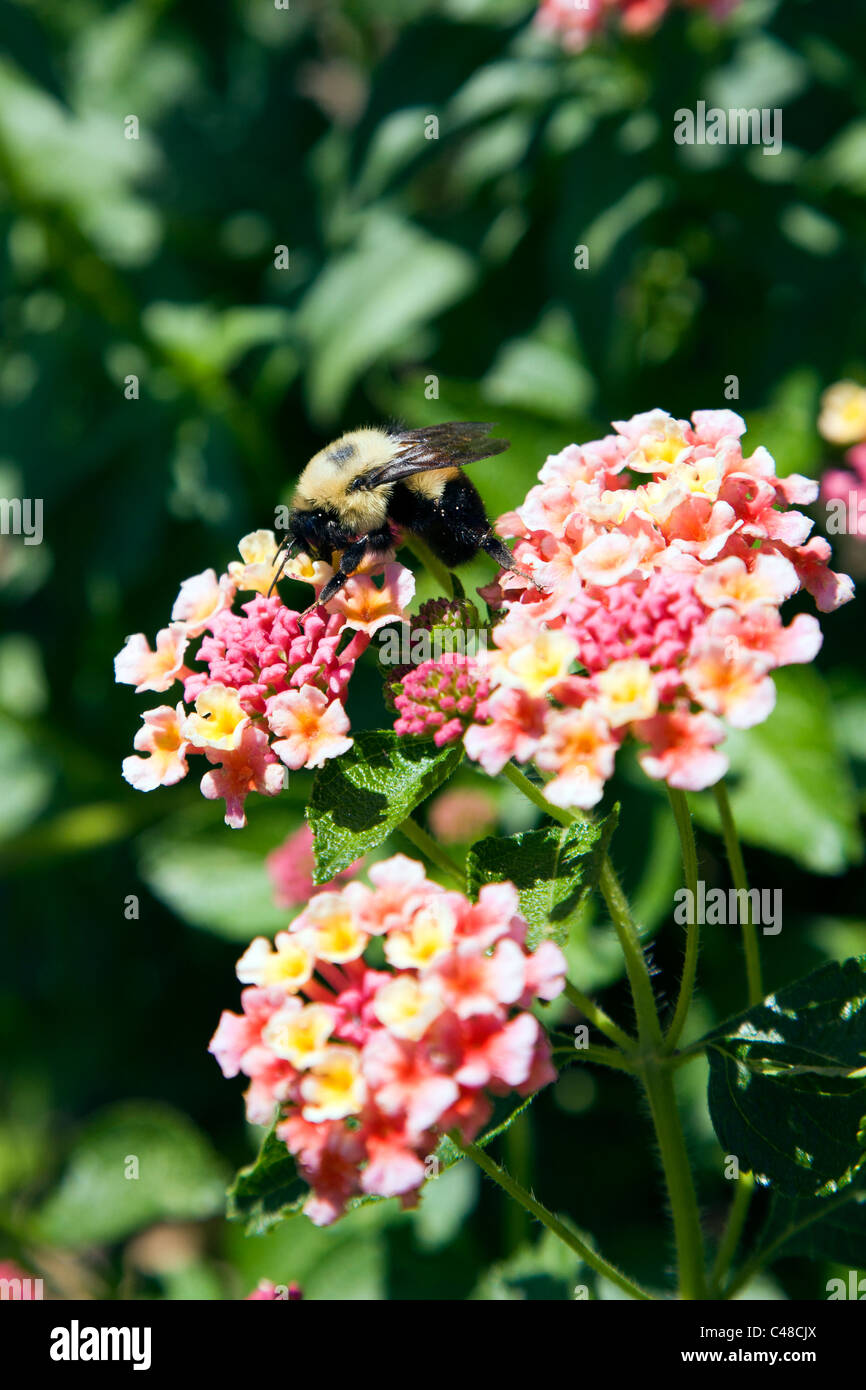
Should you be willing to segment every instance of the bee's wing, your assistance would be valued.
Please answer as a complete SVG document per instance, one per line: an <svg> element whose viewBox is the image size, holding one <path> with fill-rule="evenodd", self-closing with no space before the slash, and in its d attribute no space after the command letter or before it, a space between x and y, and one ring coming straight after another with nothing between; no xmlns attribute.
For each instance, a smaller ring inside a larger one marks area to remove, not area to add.
<svg viewBox="0 0 866 1390"><path fill-rule="evenodd" d="M462 466L502 452L510 446L508 440L489 438L491 424L475 422L450 422L413 430L401 431L393 437L399 453L388 463L364 476L364 486L373 488L396 482L415 473Z"/></svg>

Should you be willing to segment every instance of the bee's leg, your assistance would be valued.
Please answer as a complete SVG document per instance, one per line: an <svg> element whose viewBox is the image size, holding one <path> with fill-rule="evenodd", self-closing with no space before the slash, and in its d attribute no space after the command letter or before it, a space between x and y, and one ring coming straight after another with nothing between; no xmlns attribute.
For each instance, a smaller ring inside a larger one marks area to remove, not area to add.
<svg viewBox="0 0 866 1390"><path fill-rule="evenodd" d="M531 573L517 564L511 551L491 530L479 540L479 546L497 562L503 570L510 572L537 583Z"/></svg>
<svg viewBox="0 0 866 1390"><path fill-rule="evenodd" d="M349 572L343 572L341 561L341 567L324 586L312 607L327 604L338 594L350 576Z"/></svg>
<svg viewBox="0 0 866 1390"><path fill-rule="evenodd" d="M360 565L368 551L383 554L394 547L390 528L382 528L353 542L343 551L337 571L321 590L317 602L322 605L327 604L337 594Z"/></svg>
<svg viewBox="0 0 866 1390"><path fill-rule="evenodd" d="M287 563L288 563L299 543L290 536L286 536L281 541L274 555L272 564L276 565L277 561L282 553L282 560L272 579L267 595L269 598L280 578Z"/></svg>

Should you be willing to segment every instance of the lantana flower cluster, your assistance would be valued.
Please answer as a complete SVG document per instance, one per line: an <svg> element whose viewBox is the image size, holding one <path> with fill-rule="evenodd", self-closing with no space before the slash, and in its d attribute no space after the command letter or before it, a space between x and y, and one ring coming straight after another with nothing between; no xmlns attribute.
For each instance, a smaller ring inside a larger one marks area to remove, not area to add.
<svg viewBox="0 0 866 1390"><path fill-rule="evenodd" d="M519 914L517 890L509 883L484 885L476 903L427 879L422 865L400 854L369 868L370 885L354 880L339 891L318 893L274 943L256 937L237 964L243 1013L224 1012L210 1046L225 1076L247 1076L246 1109L250 1122L268 1125L279 1114L276 1133L286 1144L311 1190L303 1209L315 1224L326 1225L338 1218L351 1198L363 1194L401 1197L405 1206L414 1205L441 1133L452 1130L471 1141L492 1115L492 1097L514 1091L526 1096L556 1078L545 1033L528 1006L557 996L564 986L565 960L557 945L545 941L532 952L525 947L527 924Z"/></svg>
<svg viewBox="0 0 866 1390"><path fill-rule="evenodd" d="M866 387L848 379L833 384L823 394L818 424L821 434L831 443L848 447L844 457L844 467L832 466L825 471L821 479L820 495L826 509L826 525L828 532L839 535L841 552L857 578L866 572L866 557L862 543L866 540Z"/></svg>
<svg viewBox="0 0 866 1390"><path fill-rule="evenodd" d="M475 658L447 652L440 658L425 662L404 675L401 692L395 699L395 705L400 714L394 725L397 734L432 735L437 748L460 739L477 714L478 709L489 693L489 684L483 670Z"/></svg>
<svg viewBox="0 0 866 1390"><path fill-rule="evenodd" d="M501 534L518 538L514 554L527 577L504 573L485 596L506 614L492 631L493 646L481 659L491 688L464 740L467 752L493 776L511 759L534 762L549 778L544 793L553 805L588 808L600 800L619 746L629 732L641 742L640 762L648 775L688 791L704 788L721 778L727 767L722 719L740 730L764 721L775 705L774 667L813 660L823 640L817 618L803 613L784 626L779 606L803 587L826 612L852 598L852 580L829 570L830 546L822 537L808 539L814 523L793 505L814 502L819 485L801 475L776 476L774 461L765 448L743 454L744 421L730 410L698 411L686 422L657 409L614 425L615 434L548 458L522 506L498 522Z"/></svg>
<svg viewBox="0 0 866 1390"><path fill-rule="evenodd" d="M543 31L558 35L564 47L571 52L580 51L602 32L617 25L626 33L635 35L653 31L672 7L673 0L542 0L535 17L535 25ZM735 8L739 0L682 0L683 8L707 10L716 19L722 19Z"/></svg>
<svg viewBox="0 0 866 1390"><path fill-rule="evenodd" d="M239 545L241 559L220 576L211 568L182 582L168 625L159 632L153 649L142 633L129 637L114 663L117 681L134 685L137 692L165 693L179 680L183 699L147 710L133 744L138 753L123 760L123 776L142 792L176 783L187 775L190 755L201 755L210 766L200 781L204 797L225 800L227 825L238 828L246 824L244 801L251 791L273 797L285 786L285 769L316 768L352 746L344 698L356 662L380 626L401 620L414 591L414 577L404 566L387 561L354 576L327 609L314 603L304 614L287 606L277 593L267 596L275 573L276 537L267 529L244 536ZM329 565L301 556L285 567L288 575L312 584L317 594L334 572ZM190 654L191 643L201 638L197 654ZM245 592L254 596L238 605L236 599Z"/></svg>
<svg viewBox="0 0 866 1390"><path fill-rule="evenodd" d="M385 696L398 715L394 725L396 733L432 737L438 748L459 740L475 719L478 706L490 692L483 668L477 660L480 638L485 647L489 630L480 627L480 618L475 605L464 598L427 600L411 619L408 633L403 635L402 647L410 659L408 664L386 668Z"/></svg>

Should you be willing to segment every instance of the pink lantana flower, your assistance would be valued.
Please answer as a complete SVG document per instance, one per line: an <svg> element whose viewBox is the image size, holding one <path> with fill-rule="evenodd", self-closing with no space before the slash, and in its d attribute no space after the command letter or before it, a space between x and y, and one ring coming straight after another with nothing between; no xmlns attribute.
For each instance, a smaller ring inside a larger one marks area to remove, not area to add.
<svg viewBox="0 0 866 1390"><path fill-rule="evenodd" d="M838 529L841 533L853 535L861 540L866 539L866 442L848 451L845 456L846 468L835 468L827 470L821 479L820 490L821 499L827 505L828 521L836 512L841 523ZM833 503L842 503L842 508L834 507Z"/></svg>
<svg viewBox="0 0 866 1390"><path fill-rule="evenodd" d="M603 27L609 7L608 0L586 0L578 6L573 0L542 0L535 17L536 26L542 31L557 36L567 51L581 51Z"/></svg>
<svg viewBox="0 0 866 1390"><path fill-rule="evenodd" d="M694 644L690 659L683 671L684 684L694 700L712 713L724 716L734 728L748 728L764 721L775 707L776 692L774 683L767 673L769 663L760 653L739 646L735 640L706 637Z"/></svg>
<svg viewBox="0 0 866 1390"><path fill-rule="evenodd" d="M853 575L859 578L866 573L866 501L866 441L847 451L844 461L847 467L832 467L823 474L820 485L820 495L825 511L825 530L832 535ZM864 440L866 440L866 422L864 424Z"/></svg>
<svg viewBox="0 0 866 1390"><path fill-rule="evenodd" d="M186 775L188 768L186 756L190 741L184 736L183 727L185 719L183 705L179 703L175 708L163 705L142 714L143 726L136 734L133 743L137 750L149 754L146 758L131 756L123 759L122 772L125 780L138 790L149 791L159 786L173 785Z"/></svg>
<svg viewBox="0 0 866 1390"><path fill-rule="evenodd" d="M360 920L365 930L372 935L383 935L392 931L403 931L410 920L416 904L430 900L432 889L427 879L423 865L402 854L397 854L389 859L371 866L367 875L376 890L366 901L359 904Z"/></svg>
<svg viewBox="0 0 866 1390"><path fill-rule="evenodd" d="M496 776L512 758L521 763L527 762L534 756L544 729L544 719L547 709L546 702L521 690L507 687L499 687L478 707L478 716L487 722L471 725L464 737L464 746L468 756L478 762L489 775Z"/></svg>
<svg viewBox="0 0 866 1390"><path fill-rule="evenodd" d="M276 539L272 531L258 531L241 539L242 562L232 562L226 575L208 569L182 582L174 607L171 625L159 632L155 652L140 633L128 639L115 661L116 680L134 684L138 690L167 690L176 679L182 681L184 702L176 707L180 739L164 713L150 733L150 717L136 739L135 748L152 754L150 759L127 759L123 774L141 791L178 780L187 757L201 755L217 766L200 780L204 796L227 800L226 823L235 828L245 825L244 800L251 790L274 796L284 784L280 756L292 767L317 767L352 746L344 699L356 663L370 642L369 631L352 630L344 615L315 605L303 613L287 607L278 593L267 594L275 575ZM318 590L333 572L330 567L297 555L289 568L293 576L310 582ZM409 592L401 566L390 566L386 577L387 603ZM253 590L253 596L235 609L234 598L238 590ZM196 656L190 658L188 648L194 638L201 638ZM371 573L383 565L372 559ZM163 742L151 748L157 733Z"/></svg>
<svg viewBox="0 0 866 1390"><path fill-rule="evenodd" d="M287 691L275 696L267 704L267 719L272 732L279 736L272 746L281 760L291 769L322 767L325 761L342 753L352 746L353 740L347 736L349 721L343 706L337 701L330 701L322 691L311 685L304 685L298 690Z"/></svg>
<svg viewBox="0 0 866 1390"><path fill-rule="evenodd" d="M541 0L535 18L535 24L541 31L558 37L564 49L570 52L580 52L607 28L619 25L626 34L640 35L653 31L669 11L676 0ZM734 8L739 0L681 0L685 7L706 9L715 19L722 19Z"/></svg>
<svg viewBox="0 0 866 1390"><path fill-rule="evenodd" d="M638 755L642 768L652 778L665 781L672 787L688 791L702 790L718 781L727 772L728 758L715 749L724 737L724 725L709 713L693 715L684 707L656 715L639 726L638 733L650 746Z"/></svg>
<svg viewBox="0 0 866 1390"><path fill-rule="evenodd" d="M802 613L785 627L779 608L803 588L825 612L852 598L852 580L829 569L830 547L822 537L809 537L813 522L795 507L815 500L816 483L797 474L777 479L773 459L763 447L744 453L744 421L732 411L696 411L688 421L655 409L614 424L615 434L548 458L525 502L506 518L503 533L516 536L515 556L525 574L504 573L484 592L489 604L505 613L493 630L494 647L479 659L492 688L463 737L465 751L493 775L511 758L535 762L549 777L543 793L554 805L588 808L597 803L612 772L616 749L629 735L646 744L639 758L647 773L682 788L709 786L725 773L726 758L719 748L725 725L746 729L769 717L776 699L772 671L783 664L813 660L822 638L813 616Z"/></svg>
<svg viewBox="0 0 866 1390"><path fill-rule="evenodd" d="M431 830L437 839L444 844L455 844L468 843L490 833L497 821L497 806L492 797L482 791L471 788L453 788L441 793L429 805L428 818Z"/></svg>
<svg viewBox="0 0 866 1390"><path fill-rule="evenodd" d="M243 536L237 545L242 561L231 561L228 567L228 579L235 588L267 595L279 567L275 561L278 545L274 532L267 529L261 529Z"/></svg>
<svg viewBox="0 0 866 1390"><path fill-rule="evenodd" d="M218 750L232 750L239 747L244 731L249 724L249 717L242 708L237 692L218 681L205 687L196 697L195 712L187 716L184 725L184 730L189 741L203 748Z"/></svg>
<svg viewBox="0 0 866 1390"><path fill-rule="evenodd" d="M646 544L642 536L630 536L620 532L607 532L595 537L579 552L575 567L583 583L608 587L632 576L638 568L646 551Z"/></svg>
<svg viewBox="0 0 866 1390"><path fill-rule="evenodd" d="M747 614L756 607L778 606L799 589L799 579L793 565L781 555L757 553L750 568L744 559L732 556L706 568L696 577L695 594L709 608L731 608L739 614Z"/></svg>
<svg viewBox="0 0 866 1390"><path fill-rule="evenodd" d="M370 1084L375 1090L377 1107L387 1116L399 1116L406 1124L411 1135L420 1136L430 1129L459 1098L460 1090L456 1079L437 1070L431 1063L428 1051L383 1027L372 1032L363 1049L363 1067Z"/></svg>
<svg viewBox="0 0 866 1390"><path fill-rule="evenodd" d="M134 685L137 693L148 691L162 693L184 674L183 656L188 644L188 638L180 626L172 626L161 630L157 635L155 652L151 649L144 634L136 634L127 638L124 648L114 660L116 682Z"/></svg>
<svg viewBox="0 0 866 1390"><path fill-rule="evenodd" d="M395 561L384 566L383 583L379 587L369 573L354 574L328 605L329 611L340 613L344 618L347 627L372 635L382 627L405 619L405 611L415 592L415 578L410 570Z"/></svg>
<svg viewBox="0 0 866 1390"><path fill-rule="evenodd" d="M488 654L488 665L497 683L518 688L532 697L540 697L547 694L566 677L578 655L579 648L573 637L566 630L547 628L530 621L522 626L503 624L493 631L497 650Z"/></svg>
<svg viewBox="0 0 866 1390"><path fill-rule="evenodd" d="M541 770L554 773L545 788L545 796L553 805L581 807L588 810L602 798L605 783L612 774L617 742L608 723L596 705L589 702L581 708L551 711L545 723L545 732L536 754L536 760Z"/></svg>
<svg viewBox="0 0 866 1390"><path fill-rule="evenodd" d="M38 1301L41 1297L41 1279L36 1279L13 1260L0 1260L0 1285L5 1289L7 1284L12 1285L17 1292L12 1292L11 1287L4 1295L4 1299L9 1296L17 1301Z"/></svg>
<svg viewBox="0 0 866 1390"><path fill-rule="evenodd" d="M467 1140L475 1137L492 1112L491 1096L515 1090L524 1096L555 1079L547 1040L529 1005L558 996L563 986L566 960L551 941L530 952L525 943L527 924L517 911L519 896L511 884L484 885L477 904L428 880L422 865L401 855L372 867L369 886L355 881L340 892L319 894L272 946L265 938L254 939L238 963L243 1014L224 1012L209 1047L226 1076L247 1075L246 1114L258 1123L278 1112L277 1134L286 1144L311 1190L303 1210L319 1226L335 1222L352 1198L362 1193L400 1197L405 1205L414 1204L426 1176L426 1161L443 1133L456 1129ZM382 936L387 969L373 969L354 946L367 943L372 932Z"/></svg>
<svg viewBox="0 0 866 1390"><path fill-rule="evenodd" d="M203 751L209 761L220 765L202 776L200 787L203 795L208 799L221 799L225 801L225 822L231 828L243 828L246 823L244 803L251 791L268 796L276 796L285 786L286 773L268 743L267 737L263 730L248 724L243 728L235 748L206 747Z"/></svg>
<svg viewBox="0 0 866 1390"><path fill-rule="evenodd" d="M230 607L234 594L234 586L225 575L218 579L214 569L209 569L182 582L171 613L172 622L189 638L199 636L208 628L219 613Z"/></svg>

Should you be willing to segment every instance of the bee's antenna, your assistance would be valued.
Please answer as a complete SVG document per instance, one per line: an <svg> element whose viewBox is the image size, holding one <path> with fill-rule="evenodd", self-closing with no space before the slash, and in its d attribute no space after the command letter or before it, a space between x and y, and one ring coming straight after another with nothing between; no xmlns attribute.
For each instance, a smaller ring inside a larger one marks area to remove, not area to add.
<svg viewBox="0 0 866 1390"><path fill-rule="evenodd" d="M267 597L270 597L271 593L281 577L286 565L289 561L298 545L297 539L287 537L281 543L274 555L273 563L275 563L281 552L285 551L281 564L270 585L268 590Z"/></svg>

